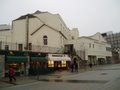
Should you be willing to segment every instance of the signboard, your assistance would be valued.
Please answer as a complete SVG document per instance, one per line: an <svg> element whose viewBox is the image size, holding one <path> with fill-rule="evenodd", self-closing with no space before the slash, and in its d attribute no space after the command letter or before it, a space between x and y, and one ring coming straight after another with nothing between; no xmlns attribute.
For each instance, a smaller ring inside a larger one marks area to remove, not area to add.
<svg viewBox="0 0 120 90"><path fill-rule="evenodd" d="M0 55L0 78L4 77L5 75L5 56L4 55Z"/></svg>
<svg viewBox="0 0 120 90"><path fill-rule="evenodd" d="M48 59L51 60L56 61L60 61L64 60L67 61L71 61L71 58L66 54L48 54Z"/></svg>

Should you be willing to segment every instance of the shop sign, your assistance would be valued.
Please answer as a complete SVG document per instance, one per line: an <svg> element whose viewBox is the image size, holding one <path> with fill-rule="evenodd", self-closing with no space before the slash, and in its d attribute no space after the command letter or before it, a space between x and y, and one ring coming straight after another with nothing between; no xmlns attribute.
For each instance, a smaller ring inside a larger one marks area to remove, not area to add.
<svg viewBox="0 0 120 90"><path fill-rule="evenodd" d="M63 54L50 54L47 56L56 57L65 57L67 55Z"/></svg>

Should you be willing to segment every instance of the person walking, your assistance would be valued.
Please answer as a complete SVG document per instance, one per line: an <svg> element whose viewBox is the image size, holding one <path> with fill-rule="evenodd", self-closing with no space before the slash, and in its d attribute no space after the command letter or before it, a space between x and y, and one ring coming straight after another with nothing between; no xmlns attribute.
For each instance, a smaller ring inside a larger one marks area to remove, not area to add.
<svg viewBox="0 0 120 90"><path fill-rule="evenodd" d="M74 64L72 63L70 63L71 72L73 72L74 66Z"/></svg>
<svg viewBox="0 0 120 90"><path fill-rule="evenodd" d="M15 82L16 80L16 79L14 75L14 70L15 69L11 68L9 70L9 81L12 82L13 78Z"/></svg>
<svg viewBox="0 0 120 90"><path fill-rule="evenodd" d="M76 61L75 66L75 71L78 72L78 63Z"/></svg>
<svg viewBox="0 0 120 90"><path fill-rule="evenodd" d="M89 67L92 68L92 63L89 63Z"/></svg>

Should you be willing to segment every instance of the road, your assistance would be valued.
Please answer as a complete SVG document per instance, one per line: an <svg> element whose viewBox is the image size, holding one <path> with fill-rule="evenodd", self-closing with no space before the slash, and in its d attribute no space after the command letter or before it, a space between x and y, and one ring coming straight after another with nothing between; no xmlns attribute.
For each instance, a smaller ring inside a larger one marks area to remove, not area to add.
<svg viewBox="0 0 120 90"><path fill-rule="evenodd" d="M87 71L86 72L78 73L72 73L67 75L63 75L60 77L51 77L41 78L37 81L32 83L30 83L19 85L15 85L13 86L0 89L1 90L120 90L120 64L112 64L114 65L109 65L105 66L107 65L98 68L97 66L96 69Z"/></svg>

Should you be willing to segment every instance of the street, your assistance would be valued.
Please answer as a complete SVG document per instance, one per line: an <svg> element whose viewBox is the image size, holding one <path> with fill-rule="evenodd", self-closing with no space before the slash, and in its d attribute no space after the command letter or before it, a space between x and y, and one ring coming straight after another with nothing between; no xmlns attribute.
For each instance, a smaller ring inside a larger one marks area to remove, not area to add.
<svg viewBox="0 0 120 90"><path fill-rule="evenodd" d="M78 71L78 73L76 72L66 75L63 74L61 77L55 77L51 76L50 78L50 76L45 78L41 78L41 76L38 81L31 83L24 84L18 85L14 85L9 87L1 88L0 90L120 90L120 84L119 86L120 80L120 64L115 64L111 65L104 65L101 67L96 67L96 69L91 69L91 70L79 73ZM16 83L19 82L18 80Z"/></svg>

